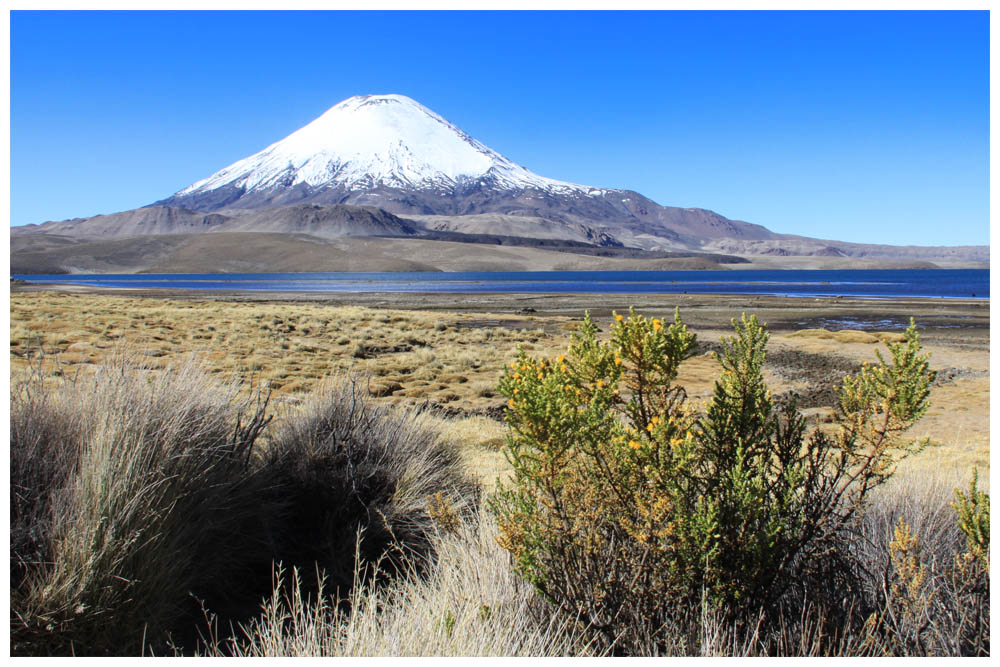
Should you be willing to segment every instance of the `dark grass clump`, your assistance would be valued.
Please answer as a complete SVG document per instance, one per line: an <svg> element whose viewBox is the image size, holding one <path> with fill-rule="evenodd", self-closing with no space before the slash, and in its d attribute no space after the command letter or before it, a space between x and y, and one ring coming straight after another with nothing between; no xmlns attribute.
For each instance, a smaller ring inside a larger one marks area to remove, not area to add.
<svg viewBox="0 0 1000 667"><path fill-rule="evenodd" d="M11 651L13 655L132 655L170 652L196 643L208 608L216 620L227 624L255 613L272 588L272 563L281 562L310 571L328 570L345 595L350 584L340 574L353 566L358 533L363 558L380 559L387 550L420 552L428 546L426 496L441 490L457 496L465 491L451 459L416 415L371 408L353 387L327 390L298 414L269 425L266 399L239 400L239 385L220 383L191 362L160 373L136 364L122 354L88 380L45 381L40 372L11 383Z"/></svg>
<svg viewBox="0 0 1000 667"><path fill-rule="evenodd" d="M457 454L440 442L438 435L417 412L372 404L361 381L354 381L329 383L317 389L297 412L274 426L262 463L283 503L280 529L281 559L285 565L318 566L326 576L328 590L347 593L354 580L356 555L362 563L381 560L379 572L391 572L409 556L427 554L435 525L427 509L429 497L442 491L461 506L473 495L473 486L460 475Z"/></svg>
<svg viewBox="0 0 1000 667"><path fill-rule="evenodd" d="M67 481L76 464L82 414L78 411L65 409L64 402L41 385L40 376L33 375L25 381L12 383L10 418L10 540L11 544L10 577L12 591L20 587L27 575L42 564L51 561L49 537L54 519L53 505L62 506L66 501L61 497L67 488Z"/></svg>

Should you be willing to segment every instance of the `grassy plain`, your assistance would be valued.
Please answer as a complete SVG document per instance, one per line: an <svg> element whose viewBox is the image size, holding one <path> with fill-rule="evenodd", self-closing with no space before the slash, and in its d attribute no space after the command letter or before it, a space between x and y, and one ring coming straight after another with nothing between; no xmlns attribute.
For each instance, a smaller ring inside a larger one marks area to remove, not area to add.
<svg viewBox="0 0 1000 667"><path fill-rule="evenodd" d="M973 465L989 488L989 324L987 303L920 300L886 302L679 295L274 295L167 293L26 287L12 286L10 309L12 521L12 651L19 654L192 653L219 655L585 655L600 650L571 619L554 611L512 569L498 542L498 527L469 478L488 491L509 469L502 453L504 400L495 390L502 369L524 346L533 357L562 353L588 307L606 336L611 313L635 305L645 316L670 317L675 305L701 342L695 357L682 364L679 381L697 407L708 400L720 368L713 355L732 318L747 310L768 323L772 335L764 372L775 396L795 392L812 428L832 427L833 383L859 367L915 317L937 376L929 412L914 430L933 445L907 461L857 529L866 546L858 556L865 572L889 572L893 531L900 516L917 531L933 575L925 587L927 625L903 620L887 631L844 633L841 645L825 642L819 613L806 603L751 639L701 608L692 626L678 625L677 644L659 647L669 654L726 655L831 653L850 655L982 652L959 646L972 617L988 616L988 593L971 595L947 567L964 543L954 525L953 489L967 485ZM272 426L250 415L241 399L266 386L272 391ZM351 613L319 595L310 575L324 571L327 591L347 596ZM361 377L360 396L336 382L352 374ZM376 562L396 576L363 578ZM272 563L283 563L283 577L269 578ZM398 539L411 556L394 556ZM392 407L425 407L415 414Z"/></svg>
<svg viewBox="0 0 1000 667"><path fill-rule="evenodd" d="M964 477L973 465L989 473L989 333L988 302L917 300L891 302L690 295L319 295L173 294L56 290L29 287L12 292L10 342L12 374L41 360L47 374L90 374L114 351L123 348L143 357L152 368L167 368L192 355L218 376L242 378L248 386L269 386L274 404L292 409L323 377L355 372L367 376L368 391L378 402L429 406L449 439L457 443L471 472L488 486L503 472L503 399L495 391L500 372L522 346L533 356L555 356L567 347L572 331L588 308L605 328L612 310L624 311L632 304L649 316L669 316L675 305L703 345L698 355L682 366L680 381L695 404L708 399L719 370L712 353L729 329L729 320L744 311L757 313L773 333L766 368L774 395L793 391L817 428L829 421L835 398L825 386L874 357L881 341L896 338L910 316L915 317L937 378L928 414L916 427L914 435L931 439L932 446L906 463L902 472Z"/></svg>

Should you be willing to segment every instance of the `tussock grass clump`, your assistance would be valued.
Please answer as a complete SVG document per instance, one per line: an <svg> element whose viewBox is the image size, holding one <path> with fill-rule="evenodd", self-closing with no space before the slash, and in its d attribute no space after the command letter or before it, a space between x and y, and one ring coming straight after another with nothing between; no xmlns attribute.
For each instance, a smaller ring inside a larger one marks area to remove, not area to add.
<svg viewBox="0 0 1000 667"><path fill-rule="evenodd" d="M230 583L240 573L239 558L262 550L257 501L263 482L249 467L247 457L260 423L251 418L249 427L237 420L245 406L233 402L237 387L211 382L192 362L156 376L120 356L89 381L47 386L36 376L14 383L11 400L12 653L136 653L143 637L157 638L185 614L188 593Z"/></svg>
<svg viewBox="0 0 1000 667"><path fill-rule="evenodd" d="M314 391L298 411L276 424L262 462L283 499L287 540L283 550L284 563L318 563L333 590L348 591L352 584L356 546L363 562L384 558L383 571L396 563L405 552L424 553L429 549L432 521L426 509L426 497L441 490L460 504L472 495L472 487L461 475L456 452L441 442L431 420L418 412L374 404L364 397L369 393L364 383L356 380L348 382L329 382Z"/></svg>
<svg viewBox="0 0 1000 667"><path fill-rule="evenodd" d="M190 647L198 636L206 607L228 622L248 617L270 592L273 562L282 562L309 572L324 571L342 595L351 590L356 541L362 561L399 562L396 553L427 555L430 543L426 495L444 492L461 508L467 490L444 446L418 414L370 406L357 384L330 385L299 411L270 425L266 399L240 399L240 385L218 381L192 361L165 371L153 371L121 354L88 379L54 382L37 373L13 381L11 403L11 654L96 655L167 651L171 643Z"/></svg>

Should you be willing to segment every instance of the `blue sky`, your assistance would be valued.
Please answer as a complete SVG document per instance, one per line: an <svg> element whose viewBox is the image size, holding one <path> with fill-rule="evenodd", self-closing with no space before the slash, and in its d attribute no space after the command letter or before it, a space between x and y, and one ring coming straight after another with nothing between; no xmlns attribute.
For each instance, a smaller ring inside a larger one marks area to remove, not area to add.
<svg viewBox="0 0 1000 667"><path fill-rule="evenodd" d="M122 211L154 202L287 135L338 102L355 94L400 93L416 99L500 153L544 176L595 186L633 189L664 205L706 208L780 232L858 242L939 245L989 243L989 17L984 12L16 12L11 13L11 225Z"/></svg>

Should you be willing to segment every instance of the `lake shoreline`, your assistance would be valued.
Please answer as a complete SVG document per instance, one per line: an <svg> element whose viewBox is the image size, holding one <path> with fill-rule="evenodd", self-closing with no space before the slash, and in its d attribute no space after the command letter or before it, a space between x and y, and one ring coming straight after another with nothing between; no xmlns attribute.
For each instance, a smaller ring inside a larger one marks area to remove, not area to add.
<svg viewBox="0 0 1000 667"><path fill-rule="evenodd" d="M915 317L921 330L935 330L945 337L962 334L989 339L990 298L894 297L885 298L825 296L818 297L726 294L579 293L342 292L263 291L101 287L75 284L18 283L10 285L11 294L51 292L204 302L210 301L256 304L306 304L463 313L579 317L587 310L596 318L609 317L613 311L624 312L631 306L642 312L658 312L679 308L685 321L705 329L729 328L729 321L744 312L755 313L774 330L797 330L805 328L892 330L904 328L910 317Z"/></svg>

